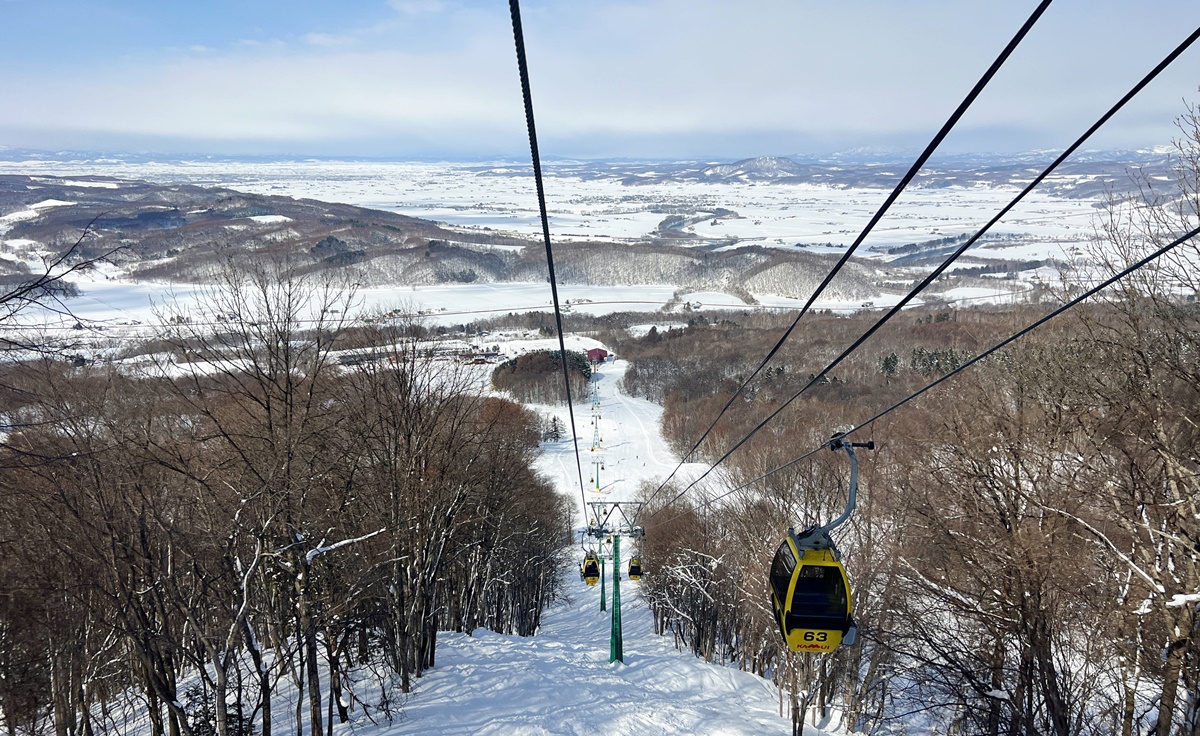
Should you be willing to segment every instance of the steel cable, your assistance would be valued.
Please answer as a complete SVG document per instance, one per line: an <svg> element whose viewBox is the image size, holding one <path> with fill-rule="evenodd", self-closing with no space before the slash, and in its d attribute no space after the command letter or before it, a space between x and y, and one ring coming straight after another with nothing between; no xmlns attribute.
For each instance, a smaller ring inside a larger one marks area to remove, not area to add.
<svg viewBox="0 0 1200 736"><path fill-rule="evenodd" d="M697 450L737 399L751 382L774 357L793 332L803 317L840 271L943 141L1048 7L1052 0L1043 0L1025 22L985 72L936 134L850 246L807 300L794 319L756 368L738 387L692 447L682 457L680 461L648 499L647 504L663 490L679 470Z"/></svg>
<svg viewBox="0 0 1200 736"><path fill-rule="evenodd" d="M834 368L849 356L939 276L996 223L1022 200L1126 104L1165 69L1200 37L1200 28L1197 28L1129 91L973 236L965 242L872 326L820 372L751 430L720 457L701 475L685 488L681 495L707 476L798 398L823 379Z"/></svg>
<svg viewBox="0 0 1200 736"><path fill-rule="evenodd" d="M510 9L519 74L530 147L549 276L566 398L569 415L583 511L586 515L587 505L571 390L561 310L557 287L552 245L550 235L535 121L519 5L519 0L510 0Z"/></svg>

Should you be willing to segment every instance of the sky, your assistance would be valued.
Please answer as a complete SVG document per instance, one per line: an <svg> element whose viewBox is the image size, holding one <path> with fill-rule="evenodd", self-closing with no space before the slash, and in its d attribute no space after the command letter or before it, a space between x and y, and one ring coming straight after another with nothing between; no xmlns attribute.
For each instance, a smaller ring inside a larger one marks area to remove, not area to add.
<svg viewBox="0 0 1200 736"><path fill-rule="evenodd" d="M528 157L508 3L498 0L208 0L0 0L0 147L179 154L410 158ZM763 155L819 154L856 149L920 150L1037 5L1033 0L754 0L525 0L522 7L540 149L544 157L733 159ZM1200 23L1200 3L1189 0L1056 0L943 146L946 153L1001 152L1064 148ZM1186 103L1200 101L1200 46L1198 42L1094 139L1088 148L1145 148L1167 145Z"/></svg>

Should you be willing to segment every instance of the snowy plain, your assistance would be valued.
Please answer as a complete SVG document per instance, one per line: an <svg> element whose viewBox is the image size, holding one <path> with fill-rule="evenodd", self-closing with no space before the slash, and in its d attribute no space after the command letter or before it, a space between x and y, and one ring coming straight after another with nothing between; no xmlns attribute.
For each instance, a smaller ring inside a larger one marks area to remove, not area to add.
<svg viewBox="0 0 1200 736"><path fill-rule="evenodd" d="M284 161L278 162L176 161L130 163L116 159L72 162L42 161L0 161L0 174L67 176L103 176L177 184L227 187L256 194L289 196L375 208L446 223L528 235L540 234L537 203L527 165L499 162L491 164L444 162ZM818 248L828 243L843 247L850 243L886 197L887 190L757 182L624 184L615 179L587 179L577 176L556 176L548 169L546 187L552 238L621 241L643 238L654 232L670 208L698 210L726 209L737 213L738 217L714 217L694 223L686 229L705 238L738 238L741 243ZM908 190L872 234L862 254L869 257L874 249L974 232L1017 193L1015 187L953 187ZM1063 198L1035 191L995 228L996 235L1026 235L1036 243L1034 251L1060 257L1091 238L1095 200ZM993 257L1009 257L1010 246L995 244Z"/></svg>
<svg viewBox="0 0 1200 736"><path fill-rule="evenodd" d="M536 199L526 165L500 161L490 163L330 161L326 160L262 162L196 161L128 162L117 158L73 161L0 161L0 173L63 177L92 186L113 187L116 183L86 179L98 176L176 184L227 187L258 194L305 198L370 207L436 220L457 227L484 228L526 236L539 234ZM573 174L555 175L551 166L546 183L552 238L638 243L655 233L666 212L729 210L738 215L704 218L685 227L702 244L728 238L730 243L804 249L816 253L841 253L886 197L886 190L756 182L624 184L615 178L586 178ZM117 339L147 332L132 326L159 324L164 305L172 304L175 311L201 320L192 305L200 292L196 286L122 282L120 272L103 269L74 278L84 295L71 301L69 316L52 310L30 312L24 319L49 333L73 329L77 323ZM887 248L971 233L1015 194L1013 187L948 187L907 191L858 252L861 256L888 261ZM355 311L363 317L392 309L420 315L430 324L453 325L512 311L549 311L551 301L544 283L501 283L372 288L359 290ZM979 259L1076 259L1091 239L1095 201L1035 192L992 231L998 239L980 244L967 255ZM561 298L580 312L657 311L672 301L676 288L670 284L635 286L567 286L561 287ZM968 288L940 295L943 300L970 303L1019 301L1035 281L1052 281L1056 274L1031 271L992 289ZM753 306L730 294L710 292L683 295L699 308L796 309L800 300L774 294L756 294ZM0 246L7 252L29 251L34 244L3 238L16 222L38 216L39 209L72 205L51 199L23 211L0 214ZM814 308L841 311L892 306L899 298L883 293L864 301L820 300ZM279 216L261 215L256 218L277 222Z"/></svg>

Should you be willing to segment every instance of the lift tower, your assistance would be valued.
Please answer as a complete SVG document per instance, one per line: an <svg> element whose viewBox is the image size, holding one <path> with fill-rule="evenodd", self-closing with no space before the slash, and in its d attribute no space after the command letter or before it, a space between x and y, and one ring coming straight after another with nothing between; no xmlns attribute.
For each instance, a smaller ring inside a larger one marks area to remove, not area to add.
<svg viewBox="0 0 1200 736"><path fill-rule="evenodd" d="M610 662L617 661L623 662L623 634L621 618L620 591L620 539L622 535L638 538L644 536L644 528L633 523L644 504L640 502L590 502L593 521L585 532L602 543L606 540L611 540L613 555L613 607L610 640ZM604 595L602 590L601 610L604 610Z"/></svg>

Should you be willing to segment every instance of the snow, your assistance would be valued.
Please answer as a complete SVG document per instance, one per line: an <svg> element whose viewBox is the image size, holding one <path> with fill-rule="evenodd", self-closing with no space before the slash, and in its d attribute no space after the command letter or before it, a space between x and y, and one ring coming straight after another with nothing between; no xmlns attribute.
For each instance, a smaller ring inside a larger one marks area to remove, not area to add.
<svg viewBox="0 0 1200 736"><path fill-rule="evenodd" d="M306 562L311 565L312 561L317 557L324 553L336 550L342 547L354 544L385 532L385 528L362 536L337 542L330 544L326 544L324 539L320 545L306 552Z"/></svg>
<svg viewBox="0 0 1200 736"><path fill-rule="evenodd" d="M74 318L86 322L107 322L136 321L146 323L157 323L162 307L168 303L179 303L185 307L195 302L203 291L201 286L147 282L141 283L96 280L86 284L83 295L71 300L70 307ZM31 309L23 318L39 324L53 323L54 312ZM73 324L74 319L67 321Z"/></svg>
<svg viewBox="0 0 1200 736"><path fill-rule="evenodd" d="M935 295L947 301L955 302L992 303L999 303L1006 304L1013 303L1023 293L1029 290L1022 284L1014 284L1013 289L974 287L962 287L946 290Z"/></svg>
<svg viewBox="0 0 1200 736"><path fill-rule="evenodd" d="M1200 592L1190 594L1175 594L1172 598L1166 605L1169 607L1181 607L1195 603L1200 604Z"/></svg>
<svg viewBox="0 0 1200 736"><path fill-rule="evenodd" d="M791 733L790 719L779 716L779 691L769 682L730 666L710 664L674 648L672 638L654 635L650 613L639 593L640 582L621 579L625 663L609 663L610 612L599 611L600 588L588 588L571 573L569 599L547 611L538 634L530 639L478 630L473 636L450 633L439 634L437 665L418 681L415 691L405 706L403 721L375 732L364 724L336 732L388 736L414 734L448 736L552 734L567 736L607 733L659 736L698 734L729 736ZM659 429L662 407L625 394L620 387L629 363L610 359L599 366L596 374L604 461L600 494L590 490L581 496L572 440L546 444L537 467L582 509L581 501L632 501L642 480L663 478L675 467ZM585 482L591 470L592 403L585 397L574 407ZM557 347L557 340L495 340L506 354ZM569 428L566 406L533 405L534 411L559 417ZM566 348L576 350L603 346L593 339L571 336ZM623 539L621 570L637 547L633 539ZM680 475L698 474L706 466L689 463ZM821 735L827 732L806 727L805 733Z"/></svg>
<svg viewBox="0 0 1200 736"><path fill-rule="evenodd" d="M293 221L292 218L281 215L260 215L246 218L258 223L269 224L280 223Z"/></svg>
<svg viewBox="0 0 1200 736"><path fill-rule="evenodd" d="M673 329L682 329L687 327L686 323L678 322L656 322L651 323L631 325L626 331L633 337L639 338L648 334L651 328L655 328L658 332L664 332Z"/></svg>
<svg viewBox="0 0 1200 736"><path fill-rule="evenodd" d="M17 222L33 219L39 216L38 211L31 209L27 209L0 216L0 234L8 231Z"/></svg>
<svg viewBox="0 0 1200 736"><path fill-rule="evenodd" d="M610 612L599 612L599 589L581 586L572 603L549 612L539 634L530 639L478 630L474 637L447 633L439 637L438 665L420 680L405 709L405 721L379 735L422 734L456 736L636 734L642 736L705 734L728 736L790 733L790 720L778 717L778 694L773 686L756 676L727 667L708 665L686 653L674 651L671 638L653 635L649 611L635 599L638 582L622 580L625 663L609 663Z"/></svg>
<svg viewBox="0 0 1200 736"><path fill-rule="evenodd" d="M29 205L29 208L33 210L43 209L62 206L71 206L77 203L53 199L50 199Z"/></svg>
<svg viewBox="0 0 1200 736"><path fill-rule="evenodd" d="M26 248L41 245L37 241L23 238L14 238L14 239L3 240L3 245L10 248Z"/></svg>
<svg viewBox="0 0 1200 736"><path fill-rule="evenodd" d="M9 213L0 217L0 236L12 229L18 222L35 219L40 216L39 210L53 207L74 205L76 203L53 199L49 199L29 205L27 209Z"/></svg>
<svg viewBox="0 0 1200 736"><path fill-rule="evenodd" d="M511 312L548 311L553 310L548 283L500 283L451 284L403 287L378 287L361 289L357 294L362 298L364 311L402 306L404 311L425 310L427 319L437 324L461 323ZM600 315L618 311L655 312L671 300L676 286L559 285L560 302L571 301L571 310L592 315Z"/></svg>
<svg viewBox="0 0 1200 736"><path fill-rule="evenodd" d="M82 180L65 180L57 181L53 180L39 179L43 183L51 183L63 186L71 186L83 188L92 188L115 189L119 188L120 184L113 182L90 181Z"/></svg>
<svg viewBox="0 0 1200 736"><path fill-rule="evenodd" d="M500 161L492 165L446 162L285 161L244 163L207 161L146 163L25 161L0 163L0 173L97 176L227 187L258 194L291 196L370 207L462 226L533 235L541 234L537 203L530 177L505 174L519 169ZM715 227L711 218L690 226L700 245L716 238L737 238L740 243L794 249L799 245L813 252L841 252L857 235L886 197L886 190L769 183L652 183L631 187L614 180L548 173L546 185L551 233L554 240L636 241L654 234L667 209L710 213L719 207L737 212L738 217L721 217ZM862 256L890 260L884 248L974 232L995 212L1010 201L1016 191L1009 186L911 189L895 204L858 253ZM1019 236L1017 240L973 248L981 256L1003 258L1062 258L1065 251L1084 244L1090 236L1095 199L1067 199L1036 190L998 224L993 234Z"/></svg>

